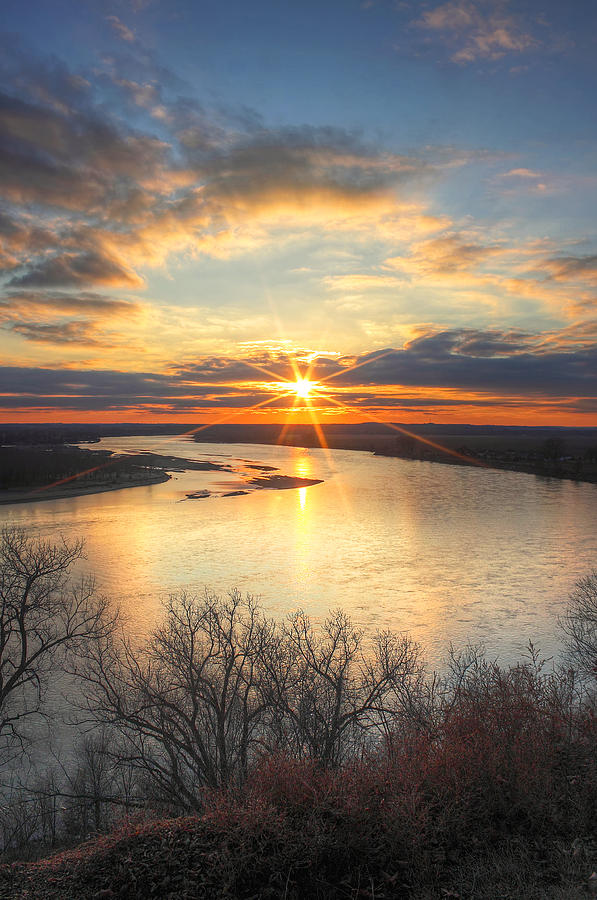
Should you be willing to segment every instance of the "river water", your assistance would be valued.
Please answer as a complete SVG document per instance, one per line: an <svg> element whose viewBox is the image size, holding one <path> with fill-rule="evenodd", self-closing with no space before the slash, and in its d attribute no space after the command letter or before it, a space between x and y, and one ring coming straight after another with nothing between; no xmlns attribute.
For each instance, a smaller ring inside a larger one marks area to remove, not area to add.
<svg viewBox="0 0 597 900"><path fill-rule="evenodd" d="M220 593L235 587L258 596L273 615L280 616L301 607L318 620L331 608L342 607L362 626L407 631L423 644L430 665L440 665L450 644L484 643L489 654L506 664L519 658L530 638L545 656L557 655L562 644L555 624L577 579L597 565L597 486L523 474L378 457L362 452L238 444L218 445L164 437L105 439L93 447L121 450L145 450L230 464L232 471L178 473L167 483L65 499L0 507L1 524L21 525L44 538L84 538L86 547L85 571L95 573L98 590L120 603L134 632L146 633L159 615L161 601L182 590L201 593L205 586ZM243 479L257 463L276 467L281 474L324 479L322 484L291 490L255 490L243 496L223 497L223 493L245 486ZM186 500L186 493L203 489L213 492L208 499Z"/></svg>

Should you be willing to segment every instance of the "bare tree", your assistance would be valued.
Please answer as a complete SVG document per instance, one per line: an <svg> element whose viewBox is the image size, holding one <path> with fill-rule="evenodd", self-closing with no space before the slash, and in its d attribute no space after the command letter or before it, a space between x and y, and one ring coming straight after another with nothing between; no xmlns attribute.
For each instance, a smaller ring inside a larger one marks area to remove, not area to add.
<svg viewBox="0 0 597 900"><path fill-rule="evenodd" d="M87 709L101 721L116 730L122 741L118 750L121 764L134 767L144 778L153 803L190 811L201 805L205 787L233 787L245 781L251 765L263 751L282 751L294 757L316 759L324 765L334 765L366 746L369 735L379 735L389 728L388 719L406 712L420 675L418 647L407 638L381 632L365 647L362 634L342 612L335 613L318 632L302 612L280 626L267 618L253 599L234 591L223 599L207 592L199 599L185 595L169 601L164 621L139 648L123 637L98 642L82 674L87 684Z"/></svg>
<svg viewBox="0 0 597 900"><path fill-rule="evenodd" d="M130 767L122 765L119 754L109 730L101 728L83 735L75 747L74 758L69 760L67 765L59 761L58 768L54 773L56 781L52 791L44 791L44 785L38 786L35 794L49 803L52 799L60 801L61 816L60 825L68 836L77 838L84 837L93 832L99 833L110 827L114 819L142 805L135 795Z"/></svg>
<svg viewBox="0 0 597 900"><path fill-rule="evenodd" d="M201 599L184 595L169 600L164 621L141 647L134 647L125 637L98 643L83 674L88 686L88 710L115 729L123 739L119 752L121 760L145 774L157 800L185 810L199 807L203 788L235 785L245 778L252 757L262 737L266 709L271 701L261 682L264 676L263 657L276 638L274 624L267 620L251 596L244 598L235 590L223 599L207 592Z"/></svg>
<svg viewBox="0 0 597 900"><path fill-rule="evenodd" d="M371 745L373 739L384 733L397 717L410 712L421 674L419 647L409 638L379 631L370 643L365 644L363 631L354 627L349 617L339 609L328 618L320 629L316 630L304 612L296 613L283 627L283 641L277 654L269 655L267 687L275 692L274 706L276 717L273 723L279 747L296 757L314 759L326 766L334 766Z"/></svg>
<svg viewBox="0 0 597 900"><path fill-rule="evenodd" d="M69 570L82 555L82 543L54 543L33 540L22 528L3 529L0 538L0 745L4 751L21 752L26 742L26 733L23 725L33 716L40 714L49 677L69 652L83 652L90 642L107 636L114 626L115 618L109 611L106 601L96 596L92 579L83 579L76 585L69 578Z"/></svg>
<svg viewBox="0 0 597 900"><path fill-rule="evenodd" d="M566 636L568 654L583 676L597 679L597 569L590 574L580 579L570 597L568 609L565 614L560 620L560 625Z"/></svg>

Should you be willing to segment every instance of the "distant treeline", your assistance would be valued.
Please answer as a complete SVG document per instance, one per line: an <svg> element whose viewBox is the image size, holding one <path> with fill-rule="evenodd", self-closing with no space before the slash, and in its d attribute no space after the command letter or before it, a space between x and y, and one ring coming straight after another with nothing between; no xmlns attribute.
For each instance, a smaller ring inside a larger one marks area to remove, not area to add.
<svg viewBox="0 0 597 900"><path fill-rule="evenodd" d="M549 477L564 478L597 483L597 428L582 428L448 424L408 424L366 422L325 424L317 433L311 424L297 424L287 427L279 423L240 424L236 423L204 425L193 436L197 442L269 444L319 448L322 430L325 443L332 449L366 451L386 456L463 465L484 465L493 468L524 472ZM105 437L144 435L192 435L195 427L191 423L97 424L36 424L0 426L0 444L46 447L84 442L96 442Z"/></svg>
<svg viewBox="0 0 597 900"><path fill-rule="evenodd" d="M462 465L483 465L493 468L525 472L544 476L597 482L597 428L526 427L520 426L411 424L405 425L374 423L342 423L322 426L327 446L332 449L369 451L380 455L432 462L439 462ZM320 436L311 425L296 424L284 429L278 424L219 424L202 430L194 436L197 442L284 444L288 446L321 447Z"/></svg>
<svg viewBox="0 0 597 900"><path fill-rule="evenodd" d="M132 475L136 472L140 473L142 468L137 460L125 457L112 460L110 451L92 451L69 446L47 447L8 446L0 448L0 490L14 490L34 488L49 485L60 480L78 476L77 480L99 482L115 481L126 474Z"/></svg>
<svg viewBox="0 0 597 900"><path fill-rule="evenodd" d="M178 434L196 427L192 424L178 423L165 425L160 423L141 424L137 423L78 424L62 423L32 423L30 424L0 424L0 444L56 444L90 442L95 442L105 437L120 437L138 435Z"/></svg>
<svg viewBox="0 0 597 900"><path fill-rule="evenodd" d="M210 425L206 423L168 423L37 423L0 425L0 444L49 444L94 442L106 437L118 437L137 435L184 434L201 427L195 436L196 441L226 442L276 443L285 427L284 423L253 424L233 423ZM564 439L582 438L597 442L597 428L582 428L453 424L426 423L422 424L363 422L324 424L322 428L326 436L390 436L396 434L395 427L404 428L416 435L475 436L499 436L526 437L540 441L551 436ZM292 444L302 442L302 446L319 445L312 425L296 424L285 430L285 443Z"/></svg>
<svg viewBox="0 0 597 900"><path fill-rule="evenodd" d="M362 423L337 423L321 425L325 435L396 435L396 428L405 430L417 435L502 435L535 437L539 440L546 436L564 437L568 434L576 436L591 437L597 441L597 428L570 428L555 426L544 427L423 423L425 424L364 422ZM260 424L243 424L227 423L207 426L195 435L195 441L228 441L269 442L278 439L283 428L286 444L297 438L307 441L314 440L318 445L318 439L311 424L296 424L289 427L279 423Z"/></svg>

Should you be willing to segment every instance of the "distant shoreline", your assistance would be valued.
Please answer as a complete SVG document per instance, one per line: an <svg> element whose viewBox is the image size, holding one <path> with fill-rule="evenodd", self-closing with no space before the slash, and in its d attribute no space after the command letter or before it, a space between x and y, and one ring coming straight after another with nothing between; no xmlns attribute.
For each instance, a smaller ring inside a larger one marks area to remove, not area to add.
<svg viewBox="0 0 597 900"><path fill-rule="evenodd" d="M345 433L328 434L329 449L371 453L373 456L419 462L430 462L484 469L486 471L509 471L547 479L567 480L585 484L597 484L597 464L588 460L579 467L581 447L575 449L578 455L561 459L533 459L522 455L526 448L521 441L516 451L506 450L504 439L496 436L433 435L437 442L433 447L425 439L419 449L418 441L399 439L392 435ZM139 477L118 474L115 481L77 484L76 477L70 483L48 487L20 488L0 491L0 505L7 505L67 499L135 487L145 487L166 482L172 477L167 471L183 471L188 469L226 471L229 467L220 463L193 460L141 450L138 454L139 460L154 467L150 472L136 473ZM239 429L237 425L234 430L223 429L208 442L231 446L238 443L270 446L278 444L265 428L251 434L251 429ZM316 483L279 475L258 477L247 482L252 489L301 487ZM283 446L298 446L316 450L319 445L303 439L312 436L296 428L299 433L287 434ZM445 444L447 452L440 451L438 438ZM206 440L195 436L195 443L199 446ZM514 437L508 437L507 445L515 445ZM462 439L468 439L469 446L461 445ZM89 451L92 455L102 451Z"/></svg>
<svg viewBox="0 0 597 900"><path fill-rule="evenodd" d="M130 472L114 474L110 482L105 481L77 483L77 475L73 476L64 483L47 486L3 490L0 491L0 505L6 505L66 499L129 488L150 486L168 481L173 476L169 473L192 470L229 472L230 468L227 464L217 463L205 460L200 461L181 457L161 455L150 451L139 451L130 454L132 458L138 457L141 462L151 464L152 469L139 475L139 468L132 476ZM322 483L321 479L310 479L279 474L273 466L252 465L247 468L261 471L261 475L246 479L247 490L229 492L226 496L233 496L247 493L253 490L273 489L282 490L307 487ZM209 491L200 491L187 494L187 499L204 499L212 495ZM103 451L90 451L92 455L98 455Z"/></svg>
<svg viewBox="0 0 597 900"><path fill-rule="evenodd" d="M126 482L68 487L63 485L55 488L36 488L28 490L8 491L0 493L0 505L67 499L123 489L149 486L166 482L172 478L166 471L156 473L134 482Z"/></svg>
<svg viewBox="0 0 597 900"><path fill-rule="evenodd" d="M509 472L532 475L543 478L563 480L593 484L597 484L597 474L593 473L576 474L572 472L559 469L546 469L539 465L534 465L530 462L522 463L508 463L497 460L486 462L473 457L469 461L464 458L452 458L448 456L443 457L418 459L410 456L376 451L372 451L373 455L378 457L400 459L411 461L433 462L434 463L493 471Z"/></svg>
<svg viewBox="0 0 597 900"><path fill-rule="evenodd" d="M334 450L369 452L374 456L483 469L487 471L508 471L548 478L592 484L597 484L597 429L576 439L572 429L564 433L571 450L564 446L550 457L536 456L537 442L541 440L545 443L552 434L546 429L536 437L524 432L517 434L480 434L466 433L444 434L422 429L419 436L414 430L409 434L377 433L348 429L342 432L329 429L325 434L328 448ZM264 426L254 429L237 426L214 426L215 435L197 434L194 439L197 444L205 442L259 444L268 446L278 444L278 435ZM309 430L301 426L288 430L281 445L318 449L320 445ZM594 447L592 458L587 457L586 452L589 447ZM557 452L562 453L562 459L557 456Z"/></svg>

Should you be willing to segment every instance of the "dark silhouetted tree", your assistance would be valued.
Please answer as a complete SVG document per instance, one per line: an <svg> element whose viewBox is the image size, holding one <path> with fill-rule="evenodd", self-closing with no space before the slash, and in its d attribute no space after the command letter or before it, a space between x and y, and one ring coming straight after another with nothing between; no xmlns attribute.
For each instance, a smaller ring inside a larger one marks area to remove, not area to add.
<svg viewBox="0 0 597 900"><path fill-rule="evenodd" d="M65 660L69 654L86 652L92 642L107 636L115 626L115 616L110 613L107 602L96 595L93 580L83 578L76 584L69 576L70 568L82 555L83 543L54 543L34 540L22 529L13 528L2 531L0 538L0 747L3 751L20 752L27 744L26 730L22 726L32 717L42 713L42 705L49 678Z"/></svg>
<svg viewBox="0 0 597 900"><path fill-rule="evenodd" d="M590 574L580 579L571 595L568 608L564 616L560 620L560 624L566 636L568 653L572 661L582 674L597 679L597 569Z"/></svg>

